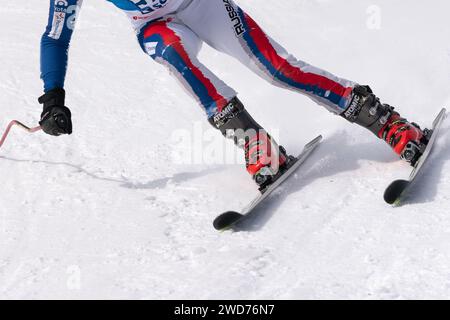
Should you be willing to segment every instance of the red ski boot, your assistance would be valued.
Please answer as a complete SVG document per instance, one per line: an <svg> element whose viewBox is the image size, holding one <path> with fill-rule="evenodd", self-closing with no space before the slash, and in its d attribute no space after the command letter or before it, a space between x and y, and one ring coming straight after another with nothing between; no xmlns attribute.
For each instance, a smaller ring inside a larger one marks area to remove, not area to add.
<svg viewBox="0 0 450 320"><path fill-rule="evenodd" d="M417 124L409 122L394 111L394 108L386 104L381 104L379 99L374 95L368 86L356 86L353 91L350 105L342 114L343 117L368 129L381 139L387 142L400 157L414 166L416 162L422 154L428 142L429 130L421 130Z"/></svg>
<svg viewBox="0 0 450 320"><path fill-rule="evenodd" d="M262 188L270 184L278 173L283 170L288 160L285 149L277 145L275 141L265 132L262 131L249 138L245 145L245 157L247 170L252 176L256 183Z"/></svg>
<svg viewBox="0 0 450 320"><path fill-rule="evenodd" d="M252 176L254 180L262 190L277 178L278 173L283 172L290 158L287 156L284 148L277 145L273 138L250 116L238 98L233 98L228 105L209 119L210 123L215 127L220 130L225 137L234 139L236 145L244 148L247 170Z"/></svg>
<svg viewBox="0 0 450 320"><path fill-rule="evenodd" d="M418 125L414 123L410 123L396 112L394 112L385 125L378 134L379 138L385 140L401 158L414 165L422 153L428 141L427 137L428 135L427 131L423 132Z"/></svg>

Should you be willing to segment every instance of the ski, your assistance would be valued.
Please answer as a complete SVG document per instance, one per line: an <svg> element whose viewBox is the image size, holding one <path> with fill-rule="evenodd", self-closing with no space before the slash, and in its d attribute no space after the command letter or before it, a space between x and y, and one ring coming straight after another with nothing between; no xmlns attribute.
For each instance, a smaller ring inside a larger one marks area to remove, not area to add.
<svg viewBox="0 0 450 320"><path fill-rule="evenodd" d="M215 229L221 231L227 230L232 228L243 219L255 211L256 208L262 203L284 182L299 168L318 146L322 140L322 136L319 136L308 143L298 157L292 157L288 166L288 169L281 174L277 179L266 188L259 191L262 193L256 197L241 213L232 211L229 211L222 214L215 219L213 224Z"/></svg>
<svg viewBox="0 0 450 320"><path fill-rule="evenodd" d="M446 110L444 107L440 112L436 118L433 123L432 129L430 130L431 134L429 141L426 148L421 156L413 168L408 180L401 179L393 181L385 191L384 195L384 199L387 203L395 206L399 206L407 194L409 189L415 182L418 175L421 171L430 155L435 143L439 133L440 128L446 116Z"/></svg>

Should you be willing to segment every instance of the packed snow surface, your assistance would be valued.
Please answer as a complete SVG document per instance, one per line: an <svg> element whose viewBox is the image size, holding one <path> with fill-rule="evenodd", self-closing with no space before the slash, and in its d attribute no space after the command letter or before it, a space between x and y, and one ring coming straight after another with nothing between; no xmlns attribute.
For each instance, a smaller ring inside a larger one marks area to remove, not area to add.
<svg viewBox="0 0 450 320"><path fill-rule="evenodd" d="M269 130L273 130L290 153L299 153L306 142L323 133L324 143L289 182L238 232L216 233L211 222L222 211L242 209L258 192L244 169L242 162L230 161L244 156L241 152L219 156L213 150L233 150L232 141L226 141L206 123L204 113L167 72L141 51L126 16L105 1L86 0L72 42L66 88L68 105L73 112L74 135L56 138L14 129L0 152L0 298L215 299L393 299L450 298L450 124L446 123L426 170L405 206L393 209L382 201L383 190L395 178L407 176L409 168L369 132L335 116L302 95L271 86L232 59L204 45L200 59L240 93L240 97L254 117ZM238 0L268 33L300 59L362 84L370 84L377 95L412 120L428 127L441 108L450 105L450 25L448 21L449 1L434 0L432 6L418 0ZM48 1L30 0L20 2L3 0L0 9L0 71L1 129L13 118L36 126L42 109L35 99L43 93L39 76L39 41L47 21Z"/></svg>

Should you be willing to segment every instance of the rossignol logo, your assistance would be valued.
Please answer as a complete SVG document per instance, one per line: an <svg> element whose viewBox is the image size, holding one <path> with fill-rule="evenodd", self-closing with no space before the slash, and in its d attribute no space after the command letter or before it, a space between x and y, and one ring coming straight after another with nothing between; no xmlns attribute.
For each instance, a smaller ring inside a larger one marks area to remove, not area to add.
<svg viewBox="0 0 450 320"><path fill-rule="evenodd" d="M230 2L230 0L223 0L226 9L231 20L234 25L233 25L235 32L238 37L242 35L245 31L245 27L244 26L241 18L238 13L237 13L235 8Z"/></svg>
<svg viewBox="0 0 450 320"><path fill-rule="evenodd" d="M356 95L353 99L351 104L344 114L345 118L346 118L350 121L355 121L361 109L360 101L361 99L360 97Z"/></svg>

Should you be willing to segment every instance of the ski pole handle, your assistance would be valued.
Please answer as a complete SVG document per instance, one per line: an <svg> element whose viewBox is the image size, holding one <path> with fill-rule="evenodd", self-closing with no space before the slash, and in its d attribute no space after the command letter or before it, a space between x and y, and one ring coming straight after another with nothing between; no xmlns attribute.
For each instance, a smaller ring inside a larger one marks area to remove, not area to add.
<svg viewBox="0 0 450 320"><path fill-rule="evenodd" d="M7 128L3 134L1 139L0 140L0 148L1 148L5 141L10 131L13 126L17 126L21 128L30 133L33 133L41 130L41 128L40 126L32 128L27 127L27 126L20 122L16 120L12 120L8 125Z"/></svg>

